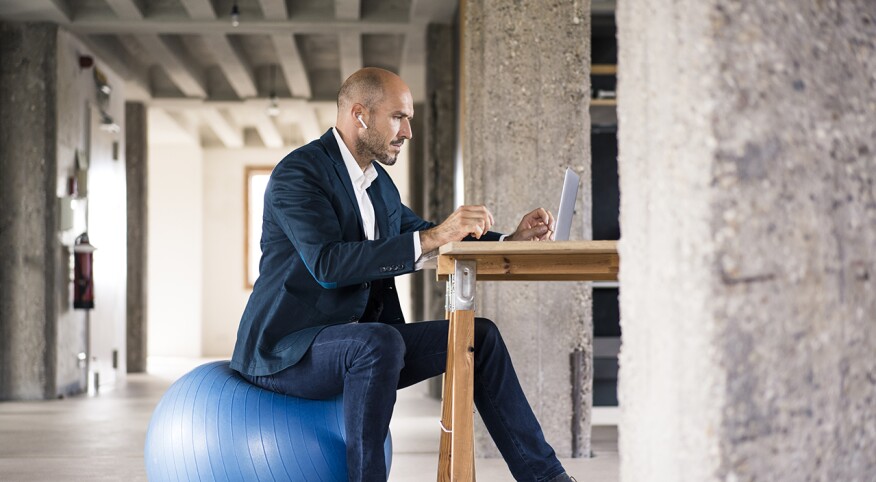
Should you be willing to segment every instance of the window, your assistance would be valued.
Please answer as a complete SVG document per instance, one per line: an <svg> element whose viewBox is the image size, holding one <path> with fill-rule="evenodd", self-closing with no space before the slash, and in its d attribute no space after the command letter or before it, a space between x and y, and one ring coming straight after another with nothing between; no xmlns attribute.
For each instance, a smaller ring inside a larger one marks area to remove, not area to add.
<svg viewBox="0 0 876 482"><path fill-rule="evenodd" d="M271 172L273 168L268 166L247 166L245 172L245 240L244 249L245 267L244 271L246 288L251 289L259 274L259 263L261 255L260 243L262 224L264 194Z"/></svg>

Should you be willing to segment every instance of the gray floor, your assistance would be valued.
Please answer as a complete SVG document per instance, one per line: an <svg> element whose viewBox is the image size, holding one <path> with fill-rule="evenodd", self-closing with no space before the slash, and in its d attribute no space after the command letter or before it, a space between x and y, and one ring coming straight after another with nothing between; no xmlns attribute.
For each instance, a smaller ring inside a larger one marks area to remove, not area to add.
<svg viewBox="0 0 876 482"><path fill-rule="evenodd" d="M125 385L92 397L79 397L63 400L36 402L0 402L0 481L146 481L143 459L143 443L149 418L156 403L172 381L200 361L162 360L150 360L150 375L130 375ZM394 443L393 463L390 478L393 482L434 480L437 466L438 431L437 420L440 410L440 403L427 397L422 387L416 386L400 392L391 427ZM614 482L618 480L617 430L615 426L595 426L593 434L594 457L589 459L563 459L564 467L580 481ZM476 459L477 480L481 482L513 480L502 459Z"/></svg>

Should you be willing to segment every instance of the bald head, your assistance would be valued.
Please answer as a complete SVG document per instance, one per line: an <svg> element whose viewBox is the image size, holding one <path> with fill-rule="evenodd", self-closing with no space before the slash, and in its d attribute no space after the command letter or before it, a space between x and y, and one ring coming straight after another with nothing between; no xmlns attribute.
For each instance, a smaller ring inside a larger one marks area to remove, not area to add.
<svg viewBox="0 0 876 482"><path fill-rule="evenodd" d="M376 104L380 102L385 94L386 88L394 84L404 84L400 77L389 71L380 68L368 67L359 70L353 74L344 82L339 91L337 101L339 112L349 109L352 105L357 103L361 104L367 109L373 109Z"/></svg>

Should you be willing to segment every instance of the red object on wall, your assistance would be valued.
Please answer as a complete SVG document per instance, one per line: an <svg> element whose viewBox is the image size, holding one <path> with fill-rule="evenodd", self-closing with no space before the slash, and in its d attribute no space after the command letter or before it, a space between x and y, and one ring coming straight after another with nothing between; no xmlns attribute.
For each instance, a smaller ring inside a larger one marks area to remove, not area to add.
<svg viewBox="0 0 876 482"><path fill-rule="evenodd" d="M93 253L96 248L90 244L87 233L82 233L76 240L73 248L74 258L74 296L73 307L77 309L94 309L93 257Z"/></svg>

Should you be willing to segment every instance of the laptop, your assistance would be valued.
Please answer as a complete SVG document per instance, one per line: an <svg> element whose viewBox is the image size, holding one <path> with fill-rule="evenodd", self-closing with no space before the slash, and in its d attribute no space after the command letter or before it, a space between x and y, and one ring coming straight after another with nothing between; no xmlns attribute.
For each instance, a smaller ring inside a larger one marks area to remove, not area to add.
<svg viewBox="0 0 876 482"><path fill-rule="evenodd" d="M559 241L565 241L569 240L572 222L579 185L580 177L570 168L566 168L559 208L557 216L554 240Z"/></svg>

